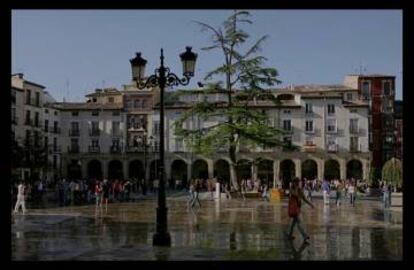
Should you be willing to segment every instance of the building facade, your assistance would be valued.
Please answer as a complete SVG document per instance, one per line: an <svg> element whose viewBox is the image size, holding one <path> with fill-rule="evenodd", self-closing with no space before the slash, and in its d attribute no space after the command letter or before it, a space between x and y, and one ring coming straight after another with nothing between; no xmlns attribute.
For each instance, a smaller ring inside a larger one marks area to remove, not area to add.
<svg viewBox="0 0 414 270"><path fill-rule="evenodd" d="M26 80L22 73L12 75L11 79L12 113L12 141L24 149L21 160L13 173L21 179L41 179L49 182L60 175L61 157L61 153L59 152L60 138L59 126L60 118L59 111L53 107L55 102L51 96L45 90L45 86Z"/></svg>

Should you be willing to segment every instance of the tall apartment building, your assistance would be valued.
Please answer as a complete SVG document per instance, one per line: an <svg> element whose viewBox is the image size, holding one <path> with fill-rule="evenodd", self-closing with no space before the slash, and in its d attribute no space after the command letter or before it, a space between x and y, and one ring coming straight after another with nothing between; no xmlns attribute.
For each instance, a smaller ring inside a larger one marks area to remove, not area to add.
<svg viewBox="0 0 414 270"><path fill-rule="evenodd" d="M372 74L374 75L347 75L344 81L344 85L358 89L360 98L369 102L370 106L370 114L369 118L370 122L370 149L372 152L372 166L378 168L382 168L383 164L392 157L394 156L394 112L395 90L395 76L381 75Z"/></svg>
<svg viewBox="0 0 414 270"><path fill-rule="evenodd" d="M12 141L14 141L19 145L24 148L24 155L20 166L13 172L19 177L23 179L38 178L45 179L49 182L60 174L59 170L61 157L58 151L59 141L59 111L53 108L54 101L42 85L26 80L23 74L19 73L11 76L12 110ZM49 123L55 127L55 129L49 129Z"/></svg>

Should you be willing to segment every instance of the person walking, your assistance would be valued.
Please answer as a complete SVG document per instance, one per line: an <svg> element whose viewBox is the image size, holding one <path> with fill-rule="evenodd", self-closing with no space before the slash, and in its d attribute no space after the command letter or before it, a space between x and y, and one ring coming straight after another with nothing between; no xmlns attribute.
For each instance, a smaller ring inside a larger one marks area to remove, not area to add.
<svg viewBox="0 0 414 270"><path fill-rule="evenodd" d="M192 206L192 205L194 198L195 183L194 179L191 179L189 182L189 198L188 205L191 206Z"/></svg>
<svg viewBox="0 0 414 270"><path fill-rule="evenodd" d="M301 208L301 202L302 200L313 208L315 207L311 202L306 199L302 190L299 186L300 179L296 177L292 182L292 186L289 191L288 214L291 219L291 223L288 235L289 240L294 240L293 231L296 224L301 234L304 239L304 241L308 241L310 239L304 230L301 225L301 221L299 217Z"/></svg>
<svg viewBox="0 0 414 270"><path fill-rule="evenodd" d="M96 205L96 209L98 206L102 207L102 187L100 181L96 181L95 189Z"/></svg>
<svg viewBox="0 0 414 270"><path fill-rule="evenodd" d="M243 179L242 178L240 191L241 193L241 198L242 196L243 200L246 200L246 195L245 197L246 189L246 184L247 186L246 181L247 180Z"/></svg>
<svg viewBox="0 0 414 270"><path fill-rule="evenodd" d="M107 179L104 179L102 186L102 203L105 203L105 210L107 211L108 202L109 198L109 195L110 185Z"/></svg>
<svg viewBox="0 0 414 270"><path fill-rule="evenodd" d="M342 180L338 180L336 188L336 205L339 207L341 203L342 195L342 194L344 187Z"/></svg>
<svg viewBox="0 0 414 270"><path fill-rule="evenodd" d="M194 190L194 197L191 205L192 209L195 205L197 200L198 203L200 208L201 208L201 203L199 199L199 193L201 189L201 184L200 179L196 179Z"/></svg>
<svg viewBox="0 0 414 270"><path fill-rule="evenodd" d="M27 191L27 189L25 184L22 180L18 186L17 193L17 199L16 204L14 210L14 214L16 214L18 213L20 206L22 209L23 214L26 214L25 199Z"/></svg>
<svg viewBox="0 0 414 270"><path fill-rule="evenodd" d="M329 204L329 200L330 186L329 182L325 179L322 184L323 198L325 206Z"/></svg>
<svg viewBox="0 0 414 270"><path fill-rule="evenodd" d="M226 183L225 188L226 198L230 200L232 199L231 192L230 184L228 183Z"/></svg>
<svg viewBox="0 0 414 270"><path fill-rule="evenodd" d="M348 191L350 199L350 204L353 206L355 206L355 194L356 190L355 189L355 185L353 181L351 181L348 188Z"/></svg>
<svg viewBox="0 0 414 270"><path fill-rule="evenodd" d="M390 207L390 203L388 202L390 202L389 197L390 194L389 185L384 184L382 189L383 193L383 200L384 208L388 208Z"/></svg>

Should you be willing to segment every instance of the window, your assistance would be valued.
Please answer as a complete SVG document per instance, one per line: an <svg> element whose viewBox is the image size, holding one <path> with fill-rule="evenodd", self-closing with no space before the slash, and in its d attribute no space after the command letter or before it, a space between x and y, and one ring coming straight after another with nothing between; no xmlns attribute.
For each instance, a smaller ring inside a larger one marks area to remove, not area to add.
<svg viewBox="0 0 414 270"><path fill-rule="evenodd" d="M39 112L36 112L35 115L35 126L38 127L39 125Z"/></svg>
<svg viewBox="0 0 414 270"><path fill-rule="evenodd" d="M73 132L79 132L79 122L71 122L71 128Z"/></svg>
<svg viewBox="0 0 414 270"><path fill-rule="evenodd" d="M12 113L11 115L12 119L13 124L14 123L18 122L16 120L16 108L12 108Z"/></svg>
<svg viewBox="0 0 414 270"><path fill-rule="evenodd" d="M118 139L112 139L112 146L116 148L118 148L120 145L120 140Z"/></svg>
<svg viewBox="0 0 414 270"><path fill-rule="evenodd" d="M359 151L359 144L358 137L350 137L350 150L351 152L355 152Z"/></svg>
<svg viewBox="0 0 414 270"><path fill-rule="evenodd" d="M30 145L31 139L31 132L30 130L26 130L25 139L26 145Z"/></svg>
<svg viewBox="0 0 414 270"><path fill-rule="evenodd" d="M71 148L74 149L78 148L78 139L76 138L72 138L71 141Z"/></svg>
<svg viewBox="0 0 414 270"><path fill-rule="evenodd" d="M49 112L49 110L47 109L45 109L45 114L48 114Z"/></svg>
<svg viewBox="0 0 414 270"><path fill-rule="evenodd" d="M94 148L98 148L99 146L99 140L97 139L92 139L91 142L91 146Z"/></svg>
<svg viewBox="0 0 414 270"><path fill-rule="evenodd" d="M31 98L31 91L30 90L26 90L26 104L30 104Z"/></svg>
<svg viewBox="0 0 414 270"><path fill-rule="evenodd" d="M92 116L98 116L99 115L99 111L97 110L93 110L92 112Z"/></svg>
<svg viewBox="0 0 414 270"><path fill-rule="evenodd" d="M336 119L328 119L327 122L327 128L328 132L336 132Z"/></svg>
<svg viewBox="0 0 414 270"><path fill-rule="evenodd" d="M291 131L291 120L283 120L283 129L286 131Z"/></svg>
<svg viewBox="0 0 414 270"><path fill-rule="evenodd" d="M97 102L97 100L98 99L94 98L93 97L92 102L96 103L94 102Z"/></svg>
<svg viewBox="0 0 414 270"><path fill-rule="evenodd" d="M44 138L44 147L47 148L48 148L48 138L46 135Z"/></svg>
<svg viewBox="0 0 414 270"><path fill-rule="evenodd" d="M59 114L58 113L56 110L54 113L55 116Z"/></svg>
<svg viewBox="0 0 414 270"><path fill-rule="evenodd" d="M53 169L56 169L57 167L57 156L55 155L53 155Z"/></svg>
<svg viewBox="0 0 414 270"><path fill-rule="evenodd" d="M30 110L26 111L26 118L25 119L26 125L30 125L31 119L30 120L31 116L31 112L29 111Z"/></svg>
<svg viewBox="0 0 414 270"><path fill-rule="evenodd" d="M112 114L114 116L120 116L120 111L113 111Z"/></svg>
<svg viewBox="0 0 414 270"><path fill-rule="evenodd" d="M72 114L72 116L78 116L79 114L79 112L77 111L73 111Z"/></svg>
<svg viewBox="0 0 414 270"><path fill-rule="evenodd" d="M38 92L35 93L35 98L36 106L40 106L40 93Z"/></svg>
<svg viewBox="0 0 414 270"><path fill-rule="evenodd" d="M139 108L143 105L142 104L140 99L136 99L138 100L135 100L134 105L135 108Z"/></svg>
<svg viewBox="0 0 414 270"><path fill-rule="evenodd" d="M346 100L353 100L353 97L352 93L347 93L346 96Z"/></svg>
<svg viewBox="0 0 414 270"><path fill-rule="evenodd" d="M383 86L383 91L384 95L390 95L391 93L391 83L388 81L384 81Z"/></svg>
<svg viewBox="0 0 414 270"><path fill-rule="evenodd" d="M98 133L99 131L99 122L97 121L93 121L92 123L91 121L92 133Z"/></svg>
<svg viewBox="0 0 414 270"><path fill-rule="evenodd" d="M313 121L311 120L307 120L306 123L305 131L308 132L313 132Z"/></svg>
<svg viewBox="0 0 414 270"><path fill-rule="evenodd" d="M154 128L153 133L154 135L158 135L160 130L160 126L159 122L154 122Z"/></svg>
<svg viewBox="0 0 414 270"><path fill-rule="evenodd" d="M108 97L108 103L114 103L114 97Z"/></svg>
<svg viewBox="0 0 414 270"><path fill-rule="evenodd" d="M58 131L58 122L56 121L54 121L54 132L57 133Z"/></svg>
<svg viewBox="0 0 414 270"><path fill-rule="evenodd" d="M286 114L291 114L291 111L289 110L284 110L283 113Z"/></svg>
<svg viewBox="0 0 414 270"><path fill-rule="evenodd" d="M113 136L119 136L120 134L120 122L116 121L113 121L112 124L112 132Z"/></svg>
<svg viewBox="0 0 414 270"><path fill-rule="evenodd" d="M48 132L49 120L46 119L44 122L44 128L45 132Z"/></svg>
<svg viewBox="0 0 414 270"><path fill-rule="evenodd" d="M368 82L363 82L362 85L362 93L361 93L364 99L365 97L365 99L369 98L370 92L370 83Z"/></svg>
<svg viewBox="0 0 414 270"><path fill-rule="evenodd" d="M328 151L331 152L336 152L338 150L337 147L336 138L334 137L328 137Z"/></svg>
<svg viewBox="0 0 414 270"><path fill-rule="evenodd" d="M358 119L350 119L350 133L353 134L357 134L358 132Z"/></svg>
<svg viewBox="0 0 414 270"><path fill-rule="evenodd" d="M55 136L53 139L53 150L56 151L57 151L57 139Z"/></svg>
<svg viewBox="0 0 414 270"><path fill-rule="evenodd" d="M305 113L308 113L306 114L312 113L312 104L308 103L306 103L305 106Z"/></svg>
<svg viewBox="0 0 414 270"><path fill-rule="evenodd" d="M333 104L328 104L328 114L335 114L335 105Z"/></svg>
<svg viewBox="0 0 414 270"><path fill-rule="evenodd" d="M289 146L293 145L292 144L292 140L291 136L288 136L283 138L284 145Z"/></svg>
<svg viewBox="0 0 414 270"><path fill-rule="evenodd" d="M181 138L176 138L175 141L175 150L176 152L180 152L183 151L183 139Z"/></svg>

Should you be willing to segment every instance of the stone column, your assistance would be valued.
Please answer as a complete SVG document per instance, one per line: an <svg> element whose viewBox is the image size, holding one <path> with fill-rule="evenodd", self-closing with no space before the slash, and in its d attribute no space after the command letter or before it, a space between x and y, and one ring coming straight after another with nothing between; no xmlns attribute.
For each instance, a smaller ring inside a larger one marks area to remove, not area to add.
<svg viewBox="0 0 414 270"><path fill-rule="evenodd" d="M369 176L369 172L370 164L369 160L363 160L362 165L362 170L363 170L362 172L363 180L367 180L368 182Z"/></svg>
<svg viewBox="0 0 414 270"><path fill-rule="evenodd" d="M325 160L321 159L317 161L318 170L318 174L317 176L318 180L323 180L324 178L324 172Z"/></svg>
<svg viewBox="0 0 414 270"><path fill-rule="evenodd" d="M252 161L251 172L252 178L253 180L257 180L258 176L258 167L256 163L255 165Z"/></svg>
<svg viewBox="0 0 414 270"><path fill-rule="evenodd" d="M122 160L123 169L123 173L124 179L125 179L129 178L128 171L128 160Z"/></svg>
<svg viewBox="0 0 414 270"><path fill-rule="evenodd" d="M210 179L214 177L214 167L213 160L209 159L207 160L208 168L208 176Z"/></svg>
<svg viewBox="0 0 414 270"><path fill-rule="evenodd" d="M101 161L103 173L103 178L107 179L108 177L108 162L107 160L103 160Z"/></svg>
<svg viewBox="0 0 414 270"><path fill-rule="evenodd" d="M273 167L273 186L275 189L276 185L277 185L281 186L281 182L279 178L280 170L280 161L278 160L274 160Z"/></svg>
<svg viewBox="0 0 414 270"><path fill-rule="evenodd" d="M301 179L301 161L300 159L296 159L294 160L295 166L295 177L297 177Z"/></svg>
<svg viewBox="0 0 414 270"><path fill-rule="evenodd" d="M81 164L82 178L87 178L88 176L87 169L88 161L86 160L81 160Z"/></svg>
<svg viewBox="0 0 414 270"><path fill-rule="evenodd" d="M340 177L342 180L346 179L346 161L345 159L341 159L339 160L340 170Z"/></svg>
<svg viewBox="0 0 414 270"><path fill-rule="evenodd" d="M193 164L189 163L187 165L187 183L189 183L189 182L192 177L192 165Z"/></svg>

